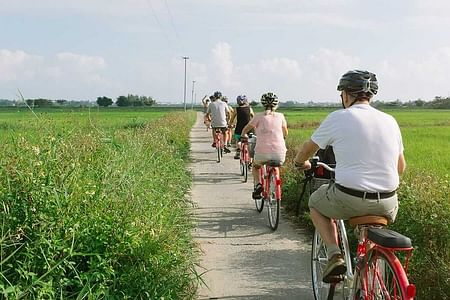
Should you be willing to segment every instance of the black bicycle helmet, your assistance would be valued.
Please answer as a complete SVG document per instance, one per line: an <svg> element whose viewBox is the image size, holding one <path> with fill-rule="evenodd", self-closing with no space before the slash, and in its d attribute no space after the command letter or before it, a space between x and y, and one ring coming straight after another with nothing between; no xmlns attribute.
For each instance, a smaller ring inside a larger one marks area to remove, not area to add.
<svg viewBox="0 0 450 300"><path fill-rule="evenodd" d="M377 93L378 89L378 84L377 79L375 74L367 71L357 70L352 70L345 73L341 78L337 87L337 91L345 91L352 95L356 97L371 97Z"/></svg>
<svg viewBox="0 0 450 300"><path fill-rule="evenodd" d="M263 94L261 97L261 102L264 107L274 107L278 105L279 103L278 97L273 93L271 92L270 92Z"/></svg>
<svg viewBox="0 0 450 300"><path fill-rule="evenodd" d="M242 106L243 105L248 103L248 99L247 99L246 95L241 95L237 96L236 100L238 105Z"/></svg>
<svg viewBox="0 0 450 300"><path fill-rule="evenodd" d="M216 99L220 99L222 97L222 93L220 91L216 91L215 93L214 91L214 96Z"/></svg>

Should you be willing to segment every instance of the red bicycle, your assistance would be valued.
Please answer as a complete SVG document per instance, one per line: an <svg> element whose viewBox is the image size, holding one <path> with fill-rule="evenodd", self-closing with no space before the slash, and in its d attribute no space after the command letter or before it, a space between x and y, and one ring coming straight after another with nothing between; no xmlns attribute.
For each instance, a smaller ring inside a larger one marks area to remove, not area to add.
<svg viewBox="0 0 450 300"><path fill-rule="evenodd" d="M265 203L266 203L270 228L273 230L277 229L279 222L280 213L281 195L281 184L280 171L281 161L270 161L263 165L262 165L259 171L260 184L261 184L263 188L262 195L262 199L255 199L256 208L258 212L262 212Z"/></svg>
<svg viewBox="0 0 450 300"><path fill-rule="evenodd" d="M224 141L223 137L223 133L221 128L214 128L215 132L214 137L214 142L217 153L217 162L220 163L223 156L224 146L223 141Z"/></svg>
<svg viewBox="0 0 450 300"><path fill-rule="evenodd" d="M328 261L325 245L318 231L315 231L312 244L311 259L312 282L315 299L333 299L336 289L341 299L368 300L384 299L389 300L410 300L415 297L416 291L414 284L409 283L407 275L408 265L413 249L410 239L399 233L385 228L389 221L383 216L366 215L349 219L350 225L354 227L358 238L358 243L354 260L352 262L345 226L343 220L333 220L339 243L347 268L346 274L334 277L329 283L322 282L322 275ZM334 173L334 169L319 161L316 157L311 161L312 169L321 166ZM395 254L402 251L403 265Z"/></svg>
<svg viewBox="0 0 450 300"><path fill-rule="evenodd" d="M248 178L248 171L250 164L250 156L249 152L248 139L246 138L242 138L240 144L240 166L241 176L244 176L244 181L242 182L247 182ZM251 134L249 137L251 138Z"/></svg>

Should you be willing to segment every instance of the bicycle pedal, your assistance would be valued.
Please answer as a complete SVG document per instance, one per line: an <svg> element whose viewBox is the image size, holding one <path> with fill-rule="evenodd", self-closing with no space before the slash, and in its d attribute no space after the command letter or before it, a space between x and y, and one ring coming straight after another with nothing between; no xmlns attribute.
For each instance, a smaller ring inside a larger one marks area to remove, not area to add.
<svg viewBox="0 0 450 300"><path fill-rule="evenodd" d="M344 275L331 275L326 278L326 281L324 280L325 283L334 284L336 284L343 281L344 279Z"/></svg>

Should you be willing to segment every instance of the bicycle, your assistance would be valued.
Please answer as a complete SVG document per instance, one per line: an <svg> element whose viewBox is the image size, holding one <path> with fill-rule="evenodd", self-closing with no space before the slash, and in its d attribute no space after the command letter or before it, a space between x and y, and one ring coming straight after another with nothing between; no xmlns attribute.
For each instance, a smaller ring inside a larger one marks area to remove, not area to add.
<svg viewBox="0 0 450 300"><path fill-rule="evenodd" d="M280 214L281 192L281 183L280 172L279 168L281 165L281 161L274 161L272 160L263 165L260 167L259 172L260 183L263 188L262 194L262 198L258 199L255 199L256 208L259 213L262 212L265 202L267 207L268 213L269 224L270 228L274 231L278 228Z"/></svg>
<svg viewBox="0 0 450 300"><path fill-rule="evenodd" d="M224 147L223 140L223 134L221 128L214 128L215 132L214 137L214 142L217 153L217 162L220 163L223 156Z"/></svg>
<svg viewBox="0 0 450 300"><path fill-rule="evenodd" d="M248 178L248 171L250 164L250 155L249 151L248 138L241 138L240 147L239 146L240 152L240 171L241 176L244 176L244 183L247 182ZM249 134L249 138L252 138L252 134Z"/></svg>
<svg viewBox="0 0 450 300"><path fill-rule="evenodd" d="M389 221L383 216L368 215L350 218L349 223L354 228L358 239L358 243L355 256L352 261L344 221L342 220L332 220L337 231L338 243L344 258L347 269L345 274L333 277L329 283L322 282L322 275L328 261L326 250L326 246L323 242L317 229L314 234L311 253L311 271L314 296L316 300L327 299L332 300L337 287L341 292L342 299L368 300L383 299L414 299L416 292L414 284L409 283L407 276L408 264L412 254L413 248L409 238L397 232L385 228ZM324 163L318 161L318 158L314 158L310 161L313 169L321 166L330 171L334 172L333 168ZM403 266L395 252L402 252L404 257Z"/></svg>

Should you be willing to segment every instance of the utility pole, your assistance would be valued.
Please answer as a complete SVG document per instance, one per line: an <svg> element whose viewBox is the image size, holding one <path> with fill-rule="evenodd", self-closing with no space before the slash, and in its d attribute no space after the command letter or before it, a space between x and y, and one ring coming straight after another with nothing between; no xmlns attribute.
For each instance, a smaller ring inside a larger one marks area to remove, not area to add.
<svg viewBox="0 0 450 300"><path fill-rule="evenodd" d="M189 57L185 56L181 57L184 59L184 111L186 111L186 62L188 58L189 60Z"/></svg>
<svg viewBox="0 0 450 300"><path fill-rule="evenodd" d="M196 82L194 79L192 82L192 95L191 106L191 110L193 110L194 100L195 81Z"/></svg>

